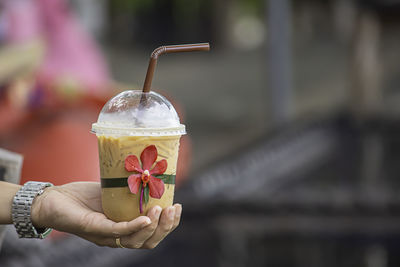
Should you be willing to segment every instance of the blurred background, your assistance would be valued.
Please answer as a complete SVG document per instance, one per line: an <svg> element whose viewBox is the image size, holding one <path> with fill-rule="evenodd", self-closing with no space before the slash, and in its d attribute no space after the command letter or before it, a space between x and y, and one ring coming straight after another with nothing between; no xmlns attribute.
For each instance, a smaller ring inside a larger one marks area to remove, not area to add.
<svg viewBox="0 0 400 267"><path fill-rule="evenodd" d="M176 200L184 205L182 225L153 251L133 251L98 247L74 236L56 233L46 241L17 240L12 229L8 229L0 256L1 266L328 266L359 266L376 267L399 266L400 232L400 141L400 37L400 1L394 0L201 0L184 1L180 0L1 0L0 13L0 147L25 155L20 183L33 179L51 181L55 184L85 180L98 182L99 174L96 137L89 132L101 108L110 97L125 89L141 89L151 51L161 45L210 42L211 52L165 55L160 57L152 89L168 97L174 104L189 134L182 138L177 180Z"/></svg>

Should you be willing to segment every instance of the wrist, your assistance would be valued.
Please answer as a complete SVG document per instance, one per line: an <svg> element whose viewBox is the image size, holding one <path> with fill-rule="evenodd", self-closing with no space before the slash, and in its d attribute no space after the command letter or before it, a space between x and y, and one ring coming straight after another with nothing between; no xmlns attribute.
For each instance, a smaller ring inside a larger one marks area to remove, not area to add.
<svg viewBox="0 0 400 267"><path fill-rule="evenodd" d="M12 224L12 217L11 213L13 198L22 186L20 185L10 183L1 181L0 182L0 224Z"/></svg>
<svg viewBox="0 0 400 267"><path fill-rule="evenodd" d="M43 193L37 196L32 202L31 215L32 224L37 228L47 228L51 227L49 224L49 214L53 214L52 213L51 209L52 205L46 201L48 197L48 196L54 188L55 187L46 187L43 191Z"/></svg>
<svg viewBox="0 0 400 267"><path fill-rule="evenodd" d="M20 190L16 193L13 199L12 208L12 217L13 223L20 238L38 238L43 239L50 233L52 229L44 227L40 229L40 225L47 220L43 220L42 212L43 208L42 207L43 200L38 197L43 194L46 188L53 185L51 183L47 183L39 182L29 181L22 186ZM35 208L33 210L33 202L36 200ZM33 218L34 218L36 226L33 222Z"/></svg>

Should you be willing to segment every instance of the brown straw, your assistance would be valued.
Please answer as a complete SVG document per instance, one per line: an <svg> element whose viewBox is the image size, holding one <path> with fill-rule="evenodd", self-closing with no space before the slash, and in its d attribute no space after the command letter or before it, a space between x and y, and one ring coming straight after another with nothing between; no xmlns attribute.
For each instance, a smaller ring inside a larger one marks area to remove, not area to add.
<svg viewBox="0 0 400 267"><path fill-rule="evenodd" d="M151 88L151 85L155 70L157 62L158 56L163 54L170 53L186 52L199 51L209 51L210 47L209 43L198 43L198 44L176 45L167 46L163 46L159 47L152 52L149 63L143 88L143 92L146 93L150 92Z"/></svg>

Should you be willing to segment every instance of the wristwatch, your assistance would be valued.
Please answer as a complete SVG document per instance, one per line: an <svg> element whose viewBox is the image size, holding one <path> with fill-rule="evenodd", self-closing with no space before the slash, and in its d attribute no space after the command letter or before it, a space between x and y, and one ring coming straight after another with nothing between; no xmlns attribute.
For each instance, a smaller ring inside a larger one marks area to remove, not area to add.
<svg viewBox="0 0 400 267"><path fill-rule="evenodd" d="M53 186L53 184L46 182L39 182L29 181L23 185L13 198L12 209L12 220L18 234L19 238L37 238L42 239L49 235L52 230L51 228L44 228L40 229L33 226L31 219L31 211L32 203L35 197L42 194L47 186L48 187Z"/></svg>

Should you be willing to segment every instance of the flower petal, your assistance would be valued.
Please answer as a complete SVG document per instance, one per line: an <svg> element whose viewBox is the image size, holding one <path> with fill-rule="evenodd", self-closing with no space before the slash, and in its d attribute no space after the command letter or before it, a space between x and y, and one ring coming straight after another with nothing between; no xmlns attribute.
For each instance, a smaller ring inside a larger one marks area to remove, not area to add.
<svg viewBox="0 0 400 267"><path fill-rule="evenodd" d="M149 187L150 196L153 198L160 199L162 196L164 192L164 182L160 179L150 176L150 179L148 183Z"/></svg>
<svg viewBox="0 0 400 267"><path fill-rule="evenodd" d="M141 182L141 174L133 174L128 177L128 185L131 192L131 193L136 194L138 193Z"/></svg>
<svg viewBox="0 0 400 267"><path fill-rule="evenodd" d="M143 173L143 171L140 165L138 158L134 155L130 155L126 157L125 162L125 169L130 172L135 171L141 173Z"/></svg>
<svg viewBox="0 0 400 267"><path fill-rule="evenodd" d="M142 165L143 170L150 170L150 169L156 160L158 155L155 145L151 145L147 147L146 147L141 154L140 159L141 159Z"/></svg>
<svg viewBox="0 0 400 267"><path fill-rule="evenodd" d="M158 175L162 174L166 171L167 167L167 163L166 159L164 159L159 161L158 161L155 166L151 171L150 169L150 174L154 174Z"/></svg>

